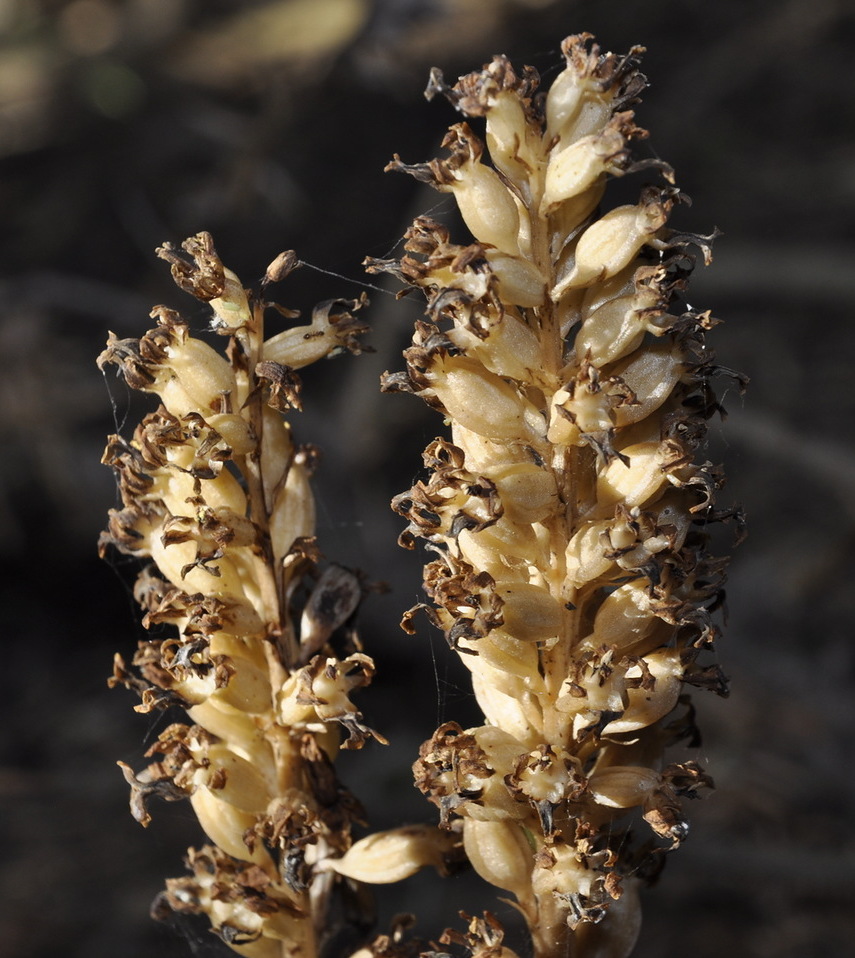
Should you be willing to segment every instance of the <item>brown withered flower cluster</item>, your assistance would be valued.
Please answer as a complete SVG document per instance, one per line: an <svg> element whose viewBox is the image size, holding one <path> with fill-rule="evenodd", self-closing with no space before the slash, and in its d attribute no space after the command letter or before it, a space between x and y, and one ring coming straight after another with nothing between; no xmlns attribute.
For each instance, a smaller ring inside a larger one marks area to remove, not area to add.
<svg viewBox="0 0 855 958"><path fill-rule="evenodd" d="M534 69L515 70L504 56L449 86L435 70L427 94L441 94L487 129L483 140L465 121L452 126L444 140L447 157L411 166L396 158L388 165L453 196L474 241L458 246L444 226L424 216L413 222L401 261L369 261L369 270L391 272L426 295L426 320L418 321L405 372L385 375L385 390L415 393L444 416L452 434L431 443L423 456L430 476L396 499L393 507L409 522L400 543L409 549L421 537L436 556L425 568L424 587L432 603L407 613L404 628L421 608L468 666L485 724L468 730L446 722L423 747L415 768L417 785L439 808L443 828L462 832L466 855L481 878L513 896L531 931L535 955L616 958L630 954L640 923L637 886L658 871L665 851L680 844L688 831L681 801L713 783L694 760L668 764L664 750L675 742L698 743L687 685L727 692L725 678L708 655L717 633L712 614L721 601L725 562L707 552L707 527L732 515L714 508L721 472L702 457L706 420L720 409L709 381L719 371L704 338L716 320L679 302L699 251L708 262L712 238L675 232L666 225L673 207L683 199L667 163L634 157L633 144L645 137L631 109L645 85L637 47L624 57L602 53L585 33L564 41L565 68L544 94ZM649 179L636 203L600 211L609 180L636 172ZM476 954L508 953L490 918L469 949Z"/></svg>
<svg viewBox="0 0 855 958"><path fill-rule="evenodd" d="M365 589L356 575L336 565L320 569L310 479L315 451L295 443L282 413L300 405L298 368L338 351L359 352L364 325L355 314L363 302L329 301L316 308L308 325L295 325L264 339L265 286L285 277L298 262L291 252L273 261L260 293L249 292L221 262L207 233L186 240L182 253L168 246L160 250L179 286L213 308L212 328L226 338L225 355L194 335L179 314L160 306L152 312L158 325L139 340L110 339L98 365L117 364L130 387L157 394L162 405L142 420L130 441L112 435L104 459L117 473L123 508L112 511L100 546L149 560L134 589L151 636L141 643L129 666L117 655L113 682L140 692L139 712L180 705L189 720L168 725L148 752L152 762L140 772L121 766L132 790L131 811L142 824L149 822L148 798L188 799L212 844L188 854L191 877L170 880L154 911L206 913L215 931L238 953L252 958L313 957L342 931L340 914L369 914L364 906L344 908L361 894L355 882L322 867L328 859L341 856L351 845L351 824L363 819L359 804L338 781L332 763L339 748L360 748L367 738L384 739L366 726L350 694L370 682L375 665L361 650L352 619ZM298 314L275 306L287 320Z"/></svg>

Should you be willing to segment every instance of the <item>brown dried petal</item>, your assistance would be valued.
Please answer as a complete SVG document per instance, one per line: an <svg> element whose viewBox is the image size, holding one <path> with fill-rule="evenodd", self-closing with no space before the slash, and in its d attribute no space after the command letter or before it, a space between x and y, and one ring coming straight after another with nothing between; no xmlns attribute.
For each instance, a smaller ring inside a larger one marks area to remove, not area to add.
<svg viewBox="0 0 855 958"><path fill-rule="evenodd" d="M300 378L291 368L282 364L270 361L264 361L256 365L255 374L261 380L267 383L269 390L269 397L268 402L271 407L281 412L287 412L291 407L302 411L302 403L300 397L300 392L302 385Z"/></svg>
<svg viewBox="0 0 855 958"><path fill-rule="evenodd" d="M184 291L205 302L209 301L221 296L225 288L225 276L223 266L214 248L212 236L206 232L200 233L182 242L182 250L189 254L192 261L178 253L170 243L166 243L156 251L158 256L169 263L174 281Z"/></svg>

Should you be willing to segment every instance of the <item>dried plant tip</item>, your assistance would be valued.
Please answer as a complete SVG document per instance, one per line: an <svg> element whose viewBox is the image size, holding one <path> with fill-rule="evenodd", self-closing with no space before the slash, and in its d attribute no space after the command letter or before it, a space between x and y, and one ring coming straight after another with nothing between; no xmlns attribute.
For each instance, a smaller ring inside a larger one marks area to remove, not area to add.
<svg viewBox="0 0 855 958"><path fill-rule="evenodd" d="M263 285L279 282L283 280L295 269L302 265L293 249L281 253L273 260L267 268L263 281Z"/></svg>

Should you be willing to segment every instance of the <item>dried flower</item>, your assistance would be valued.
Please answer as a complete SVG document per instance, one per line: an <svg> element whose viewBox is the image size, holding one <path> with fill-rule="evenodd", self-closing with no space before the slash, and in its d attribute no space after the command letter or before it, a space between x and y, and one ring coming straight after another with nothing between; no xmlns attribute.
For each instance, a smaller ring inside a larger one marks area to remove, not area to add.
<svg viewBox="0 0 855 958"><path fill-rule="evenodd" d="M115 363L132 387L157 394L163 404L140 423L131 441L112 435L104 459L117 472L123 508L113 511L101 544L152 561L139 576L135 592L149 629L167 624L141 643L129 669L118 655L113 681L141 694L140 712L180 704L192 724L170 724L147 753L152 762L139 774L121 765L132 790L131 811L144 826L149 821L148 800L155 795L170 801L188 797L212 845L188 853L192 877L170 880L154 911L204 912L219 935L238 953L256 958L290 955L312 958L337 931L334 902L357 894L350 870L330 867L351 846L351 825L364 817L359 804L337 780L332 763L339 748L360 748L367 738L386 741L366 725L350 694L370 681L375 666L359 645L352 621L364 588L356 575L336 565L319 572L310 479L314 452L295 443L281 412L299 405L300 380L294 370L339 350L360 351L359 337L367 327L354 315L364 302L332 300L316 308L309 325L294 326L264 341L263 317L268 304L223 266L207 233L186 240L183 254L168 245L157 252L170 263L177 285L213 308L213 328L229 338L225 355L192 334L186 321L162 306L152 311L159 324L139 340L110 339L98 365ZM293 253L285 253L270 266L265 282L280 280L297 264ZM278 307L286 318L298 315Z"/></svg>
<svg viewBox="0 0 855 958"><path fill-rule="evenodd" d="M693 246L709 261L711 238L675 232L665 224L682 196L666 163L634 159L632 144L645 136L631 110L645 84L636 47L625 57L602 53L585 33L564 41L565 68L544 95L533 68L517 73L504 56L449 86L435 70L427 94L442 93L463 115L485 121L484 141L464 122L452 126L443 144L449 155L426 164L389 163L453 197L475 241L457 246L444 225L419 217L407 233L401 262L369 260L369 271L390 271L425 293L428 319L418 323L404 373L386 374L385 389L416 393L450 421L452 439L436 439L424 453L430 477L396 499L393 506L409 522L400 542L409 549L422 537L437 556L425 568L426 612L469 668L485 723L468 731L448 722L424 745L415 767L417 784L440 809L442 827L462 830L467 857L482 878L513 895L529 926L536 956L578 955L621 958L632 950L640 920L636 885L659 868L663 852L680 844L688 830L679 799L713 783L695 762L666 765L665 747L696 736L684 688L691 684L727 692L718 666L702 663L717 633L711 615L721 599L725 562L708 554L706 527L729 516L712 505L722 476L710 462L698 462L707 419L720 409L709 382L717 370L703 337L716 320L678 303L694 264ZM599 212L609 179L644 170L659 178L634 203ZM504 950L493 918L470 926L472 954ZM649 840L633 841L619 822L633 809L650 825Z"/></svg>
<svg viewBox="0 0 855 958"><path fill-rule="evenodd" d="M447 875L465 859L484 880L511 896L529 926L535 958L627 958L641 923L638 890L688 834L682 803L713 783L696 761L666 758L669 745L699 742L686 685L727 693L726 678L709 656L718 631L712 617L723 598L725 561L709 553L708 526L740 515L714 506L721 471L700 459L708 419L721 410L710 383L718 368L704 338L717 320L679 303L699 250L708 263L712 237L676 232L666 224L681 195L668 164L634 156L633 144L646 136L631 111L645 84L636 47L624 58L604 53L584 34L564 40L565 67L545 94L532 67L517 73L504 56L449 86L435 70L428 88L486 127L483 140L463 121L443 141L449 155L425 164L388 164L452 195L474 241L456 245L444 225L420 216L409 229L402 260L368 260L369 272L391 272L426 296L427 318L418 322L404 371L384 376L384 389L417 394L445 417L452 434L432 441L423 455L428 475L392 503L407 522L399 543L410 550L423 538L435 556L424 569L426 602L405 613L404 629L423 611L469 668L484 723L470 729L447 721L424 743L414 767L416 785L439 809L439 826L407 826L352 840L362 808L336 778L336 752L386 739L368 726L351 696L375 674L352 625L364 589L361 578L337 565L320 569L310 479L316 451L296 444L282 415L301 407L300 367L342 350L360 352L360 301L332 300L315 308L311 321L264 338L265 301L223 265L206 233L158 251L180 287L212 308L212 329L229 339L224 354L196 336L177 312L158 306L157 326L139 340L110 339L98 365L117 364L131 387L158 394L161 404L128 439L111 436L104 459L117 473L123 508L113 510L101 544L150 561L134 588L150 633L128 666L117 655L112 683L138 692L143 712L180 705L189 717L162 730L141 772L119 763L131 789L131 813L145 826L151 797L189 800L211 843L188 854L189 877L169 880L153 911L204 913L225 943L248 958L315 958L345 949L356 958L417 958L408 915L366 944L372 914L362 887L399 881L428 865ZM479 958L515 958L498 918L487 912L438 938ZM638 172L653 174L637 202L601 210L608 180ZM268 266L261 291L300 265L288 251Z"/></svg>

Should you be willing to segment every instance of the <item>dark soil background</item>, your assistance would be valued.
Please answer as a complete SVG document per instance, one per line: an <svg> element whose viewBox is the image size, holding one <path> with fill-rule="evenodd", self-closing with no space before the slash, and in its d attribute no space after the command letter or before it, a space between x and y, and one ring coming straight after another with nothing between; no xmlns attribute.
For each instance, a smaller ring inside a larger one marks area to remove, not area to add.
<svg viewBox="0 0 855 958"><path fill-rule="evenodd" d="M0 3L0 271L0 552L2 556L2 722L0 732L0 955L24 958L231 954L203 928L166 929L146 916L165 875L180 875L183 849L198 838L188 806L158 806L147 833L131 820L117 758L139 767L155 728L128 693L105 689L114 650L130 655L140 634L127 562L99 563L94 545L116 489L99 459L105 435L120 426L128 433L143 407L112 374L103 379L93 364L110 328L122 337L142 334L155 302L183 308L199 329L207 316L173 287L153 248L207 228L226 262L249 284L286 247L340 279L304 268L279 291L281 301L307 310L316 300L359 293L362 257L389 255L413 215L450 202L405 177L383 176L382 167L396 150L410 163L431 158L454 111L420 97L430 65L454 78L502 52L554 76L564 35L587 30L616 52L644 43L650 87L638 118L696 203L677 222L702 233L721 228L714 265L696 277L690 300L726 321L713 335L720 361L752 376L747 398L727 389L728 422L712 427L709 456L728 468L728 496L749 511L751 536L732 562L729 617L719 656L734 685L730 700L699 696L704 745L697 754L717 780L717 791L693 809L693 833L648 896L638 958L834 958L851 954L855 928L853 561L855 557L855 451L852 444L855 295L855 4L850 0L491 0L284 0L262 3L221 0L5 0ZM386 505L418 472L421 448L441 429L438 419L410 397L379 395L378 373L398 367L416 309L377 291L369 312L375 355L339 359L308 373L298 435L326 451L318 477L321 544L327 554L393 586L366 606L363 638L380 665L380 680L361 700L368 718L395 743L347 758L342 772L379 827L432 818L433 811L409 785L409 764L439 718L469 721L474 709L465 681L437 634L407 637L396 628L400 612L419 598L420 558L394 546L401 524ZM425 938L491 901L472 881L425 876L395 888L381 911L418 910Z"/></svg>

